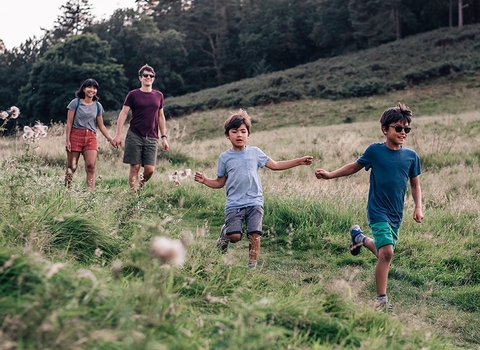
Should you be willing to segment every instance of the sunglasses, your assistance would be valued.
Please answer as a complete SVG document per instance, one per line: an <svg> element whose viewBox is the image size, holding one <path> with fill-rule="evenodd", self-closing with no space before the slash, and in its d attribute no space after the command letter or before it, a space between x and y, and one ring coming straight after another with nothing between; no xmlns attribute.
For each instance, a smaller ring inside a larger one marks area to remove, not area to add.
<svg viewBox="0 0 480 350"><path fill-rule="evenodd" d="M397 133L403 132L401 131L404 130L406 134L410 133L411 129L412 128L407 126L403 127L399 125L389 125L389 127L393 127Z"/></svg>
<svg viewBox="0 0 480 350"><path fill-rule="evenodd" d="M150 77L151 78L155 78L155 74L145 74L145 73L141 75L145 78Z"/></svg>

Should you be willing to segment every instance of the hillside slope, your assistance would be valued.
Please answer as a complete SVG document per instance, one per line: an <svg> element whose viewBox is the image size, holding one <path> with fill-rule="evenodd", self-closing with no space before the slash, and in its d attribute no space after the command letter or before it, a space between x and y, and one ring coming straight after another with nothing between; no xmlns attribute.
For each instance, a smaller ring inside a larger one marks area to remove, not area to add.
<svg viewBox="0 0 480 350"><path fill-rule="evenodd" d="M287 70L264 75L178 97L167 98L165 110L168 118L216 108L231 108L256 106L308 98L336 99L376 95L398 90L402 90L422 84L431 84L443 78L448 79L470 77L477 79L480 67L480 24L458 28L444 28L393 42L374 48L347 55L320 60Z"/></svg>

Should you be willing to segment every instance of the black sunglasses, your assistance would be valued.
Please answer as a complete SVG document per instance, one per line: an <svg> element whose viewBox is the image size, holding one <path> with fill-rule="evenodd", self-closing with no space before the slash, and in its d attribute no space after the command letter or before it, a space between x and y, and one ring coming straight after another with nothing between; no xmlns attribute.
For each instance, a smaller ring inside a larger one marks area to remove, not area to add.
<svg viewBox="0 0 480 350"><path fill-rule="evenodd" d="M141 75L145 78L150 77L151 78L155 78L155 74L148 74L144 73Z"/></svg>
<svg viewBox="0 0 480 350"><path fill-rule="evenodd" d="M401 131L404 130L406 134L410 133L411 129L412 128L407 126L403 127L399 125L389 125L389 127L393 127L397 133L403 132Z"/></svg>

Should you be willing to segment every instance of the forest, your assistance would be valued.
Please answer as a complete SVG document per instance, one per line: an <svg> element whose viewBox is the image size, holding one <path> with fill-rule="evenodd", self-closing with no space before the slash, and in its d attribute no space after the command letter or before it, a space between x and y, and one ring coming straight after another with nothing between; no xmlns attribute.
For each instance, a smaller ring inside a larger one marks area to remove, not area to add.
<svg viewBox="0 0 480 350"><path fill-rule="evenodd" d="M57 21L39 37L29 38L18 47L7 50L0 39L0 111L15 105L22 110L24 122L40 121L44 123L63 121L65 107L82 81L91 76L100 83L99 97L106 110L119 110L126 92L138 86L137 73L139 67L146 63L154 67L157 73L155 88L162 91L166 97L174 97L294 67L321 59L329 58L370 48L440 28L459 27L480 22L480 0L260 0L137 0L137 9L117 9L110 18L99 20L92 15L90 0L68 0L60 7Z"/></svg>

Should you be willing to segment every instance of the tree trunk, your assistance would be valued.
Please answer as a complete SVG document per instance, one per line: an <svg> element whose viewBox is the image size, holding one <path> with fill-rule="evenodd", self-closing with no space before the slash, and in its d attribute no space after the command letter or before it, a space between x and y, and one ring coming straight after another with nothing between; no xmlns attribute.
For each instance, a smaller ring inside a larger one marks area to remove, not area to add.
<svg viewBox="0 0 480 350"><path fill-rule="evenodd" d="M458 0L458 27L463 27L463 0Z"/></svg>

